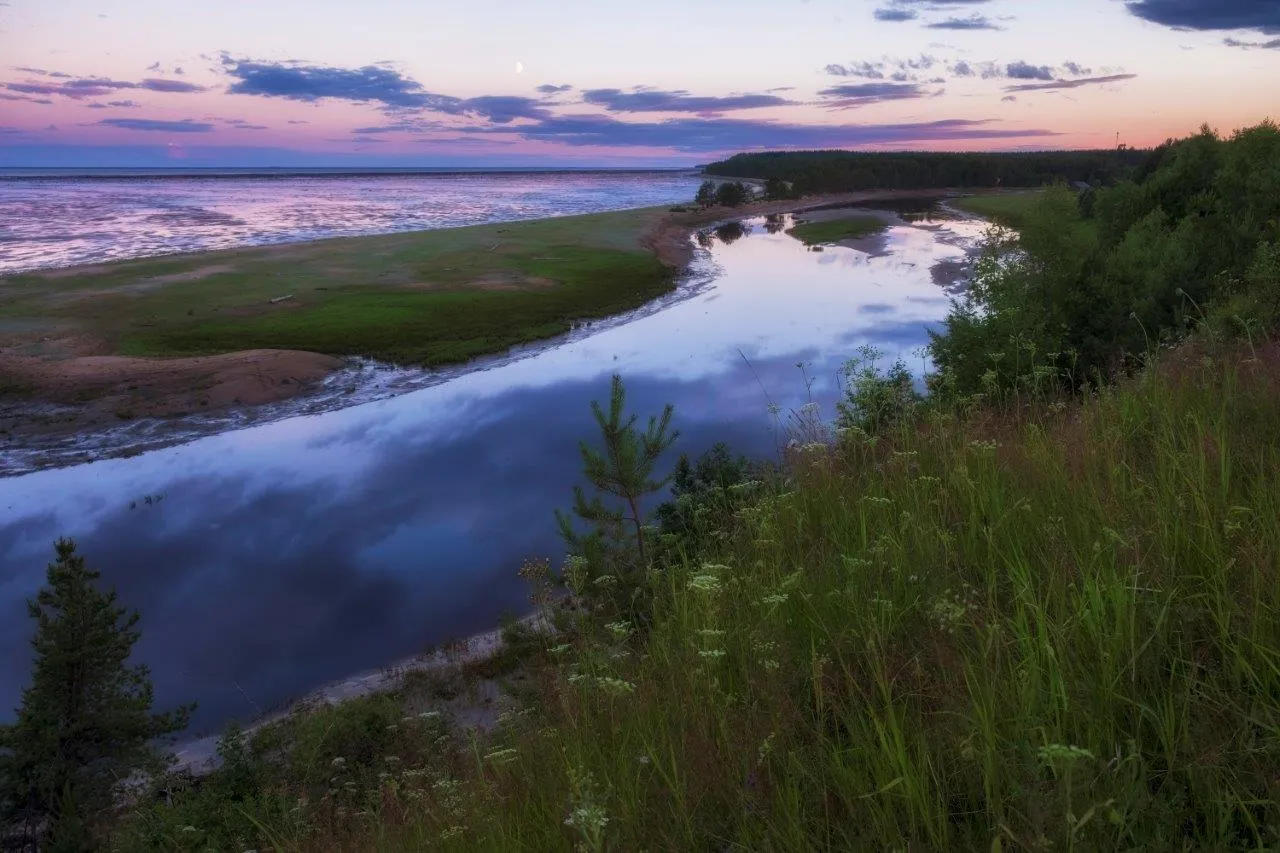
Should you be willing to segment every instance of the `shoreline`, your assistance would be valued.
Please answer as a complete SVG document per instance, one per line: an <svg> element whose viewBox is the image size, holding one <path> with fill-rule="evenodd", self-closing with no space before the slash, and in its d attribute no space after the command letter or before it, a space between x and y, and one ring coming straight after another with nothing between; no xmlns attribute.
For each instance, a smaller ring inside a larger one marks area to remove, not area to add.
<svg viewBox="0 0 1280 853"><path fill-rule="evenodd" d="M435 648L375 669L368 669L317 687L280 710L262 713L240 727L246 736L286 719L292 715L319 706L339 704L354 699L401 689L406 676L415 673L441 673L492 660L505 650L504 627L499 627L460 639L447 641ZM204 735L175 743L171 751L176 761L168 770L173 773L188 773L196 777L205 775L217 767L217 744L221 737L220 733ZM548 634L550 625L542 613L533 613L516 620L515 626L536 634Z"/></svg>
<svg viewBox="0 0 1280 853"><path fill-rule="evenodd" d="M645 226L633 241L671 272L673 286L635 307L579 323L568 331L435 368L404 367L365 358L286 349L254 349L211 355L150 358L105 354L88 346L74 346L63 358L15 354L16 347L0 348L0 431L9 447L0 457L0 477L139 453L226 431L362 404L428 387L474 370L490 369L644 315L697 293L711 274L696 269L695 232L725 220L901 199L950 197L954 191L869 191L674 212L667 208L644 208L618 212ZM176 255L184 270L148 280L198 282L203 274L224 269L217 261L242 257L246 250L223 250ZM253 250L268 257L275 252L341 248L344 254L354 254L368 241L387 243L385 234L285 244ZM56 280L100 273L102 265L45 272ZM491 226L467 226L392 235L399 240ZM568 220L574 217L548 217L500 225L506 231L525 225ZM3 396L6 384L19 392ZM126 267L131 261L119 261L112 268Z"/></svg>

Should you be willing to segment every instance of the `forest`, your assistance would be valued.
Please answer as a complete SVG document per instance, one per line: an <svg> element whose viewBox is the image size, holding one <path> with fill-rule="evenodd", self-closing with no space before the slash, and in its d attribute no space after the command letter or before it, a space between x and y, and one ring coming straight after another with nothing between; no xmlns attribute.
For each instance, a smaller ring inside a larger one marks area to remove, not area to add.
<svg viewBox="0 0 1280 853"><path fill-rule="evenodd" d="M788 183L794 195L885 189L1032 187L1061 182L1084 182L1094 185L1109 185L1125 178L1147 161L1151 152L1138 149L1120 148L1111 150L1030 152L966 152L962 153L922 152L805 151L744 153L704 166L705 173L720 177L775 179Z"/></svg>

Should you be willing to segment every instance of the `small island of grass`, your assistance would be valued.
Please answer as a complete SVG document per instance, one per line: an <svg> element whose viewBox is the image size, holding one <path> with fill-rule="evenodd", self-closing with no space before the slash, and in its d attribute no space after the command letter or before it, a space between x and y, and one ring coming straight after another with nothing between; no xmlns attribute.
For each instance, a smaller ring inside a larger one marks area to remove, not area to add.
<svg viewBox="0 0 1280 853"><path fill-rule="evenodd" d="M951 205L960 210L992 221L1004 226L1016 229L1021 227L1043 197L1043 190L1026 191L966 197L952 200Z"/></svg>
<svg viewBox="0 0 1280 853"><path fill-rule="evenodd" d="M877 233L887 227L887 223L879 217L868 215L861 215L846 218L800 222L786 232L809 246L836 243L846 240L857 239Z"/></svg>

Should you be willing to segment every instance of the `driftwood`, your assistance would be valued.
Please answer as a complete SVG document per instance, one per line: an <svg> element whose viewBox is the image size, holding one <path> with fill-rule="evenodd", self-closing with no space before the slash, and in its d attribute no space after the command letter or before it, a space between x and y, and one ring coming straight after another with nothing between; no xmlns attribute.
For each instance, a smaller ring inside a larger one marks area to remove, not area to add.
<svg viewBox="0 0 1280 853"><path fill-rule="evenodd" d="M294 295L292 294L288 294L283 296L275 297L270 299L270 304L277 304L287 300L293 299Z"/></svg>

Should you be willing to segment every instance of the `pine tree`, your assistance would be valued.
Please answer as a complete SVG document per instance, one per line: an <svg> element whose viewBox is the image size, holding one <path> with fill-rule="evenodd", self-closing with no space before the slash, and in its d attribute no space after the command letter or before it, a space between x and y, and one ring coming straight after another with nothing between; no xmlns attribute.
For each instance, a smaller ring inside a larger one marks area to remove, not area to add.
<svg viewBox="0 0 1280 853"><path fill-rule="evenodd" d="M648 560L645 532L648 517L642 510L641 498L665 487L671 477L655 478L653 472L659 457L678 438L678 432L668 432L674 409L668 403L660 417L650 417L643 433L637 428L637 415L625 416L625 389L621 377L614 374L608 413L597 400L592 402L592 410L603 440L603 450L597 450L584 441L580 445L584 476L597 492L589 499L581 486L574 486L573 514L590 526L586 534L577 533L568 514L556 510L563 539L588 563L592 578L612 573L625 591L634 587ZM604 495L613 499L607 504Z"/></svg>
<svg viewBox="0 0 1280 853"><path fill-rule="evenodd" d="M15 724L0 728L0 825L17 826L31 838L54 836L62 849L72 849L97 814L110 805L117 785L137 772L157 768L163 763L152 741L185 728L193 705L164 714L152 714L153 692L148 667L126 665L140 633L135 628L139 615L117 606L115 591L101 592L95 585L101 574L88 568L70 539L56 542L56 561L48 565L46 585L27 606L38 627L32 641L35 657L31 684L24 691Z"/></svg>

